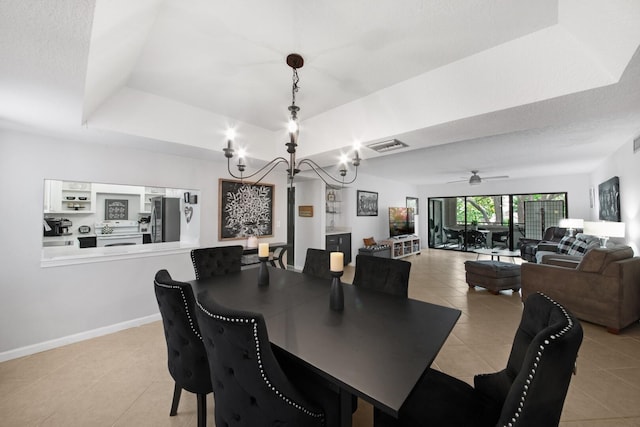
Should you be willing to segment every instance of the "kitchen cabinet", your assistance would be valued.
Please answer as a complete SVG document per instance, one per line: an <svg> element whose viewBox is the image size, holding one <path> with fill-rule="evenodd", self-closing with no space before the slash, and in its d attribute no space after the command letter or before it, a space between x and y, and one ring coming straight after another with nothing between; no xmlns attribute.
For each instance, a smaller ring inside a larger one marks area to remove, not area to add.
<svg viewBox="0 0 640 427"><path fill-rule="evenodd" d="M344 266L350 263L352 258L351 249L351 233L340 233L338 234L330 234L326 235L326 240L325 244L326 250L333 252L343 252L344 256Z"/></svg>
<svg viewBox="0 0 640 427"><path fill-rule="evenodd" d="M87 237L78 237L79 247L82 248L96 247L97 245L97 237L95 236L91 236Z"/></svg>
<svg viewBox="0 0 640 427"><path fill-rule="evenodd" d="M67 181L45 180L45 213L62 213L66 214L81 213L95 213L95 192L92 190L92 183Z"/></svg>
<svg viewBox="0 0 640 427"><path fill-rule="evenodd" d="M152 187L145 187L143 196L142 200L141 213L151 213L151 198L156 197L161 197L166 195L166 191L164 188Z"/></svg>

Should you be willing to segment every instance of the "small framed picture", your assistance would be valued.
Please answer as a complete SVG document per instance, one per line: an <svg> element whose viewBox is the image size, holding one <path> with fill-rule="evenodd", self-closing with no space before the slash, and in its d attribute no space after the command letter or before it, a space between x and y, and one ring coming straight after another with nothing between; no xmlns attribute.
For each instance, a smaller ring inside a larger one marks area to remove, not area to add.
<svg viewBox="0 0 640 427"><path fill-rule="evenodd" d="M300 205L298 209L299 211L299 216L302 217L313 217L313 206L311 205Z"/></svg>
<svg viewBox="0 0 640 427"><path fill-rule="evenodd" d="M376 192L357 190L357 216L378 216L378 193Z"/></svg>

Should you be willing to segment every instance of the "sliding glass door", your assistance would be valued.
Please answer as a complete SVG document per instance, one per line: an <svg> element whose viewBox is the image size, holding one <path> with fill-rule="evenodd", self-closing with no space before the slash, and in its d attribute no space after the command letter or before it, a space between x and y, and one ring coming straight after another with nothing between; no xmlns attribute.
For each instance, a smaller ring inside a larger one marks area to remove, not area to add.
<svg viewBox="0 0 640 427"><path fill-rule="evenodd" d="M518 249L521 238L539 238L546 227L557 226L560 219L567 216L567 193L556 193L489 195L445 197L435 197L428 200L429 247L433 248L468 251L480 248Z"/></svg>

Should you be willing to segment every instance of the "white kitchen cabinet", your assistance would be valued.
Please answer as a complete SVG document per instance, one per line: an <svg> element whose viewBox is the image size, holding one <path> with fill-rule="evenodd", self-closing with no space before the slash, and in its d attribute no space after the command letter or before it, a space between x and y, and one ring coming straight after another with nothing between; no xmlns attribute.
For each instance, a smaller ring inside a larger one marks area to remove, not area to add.
<svg viewBox="0 0 640 427"><path fill-rule="evenodd" d="M141 213L151 213L151 198L156 197L161 197L166 195L166 189L157 187L145 187L141 205Z"/></svg>
<svg viewBox="0 0 640 427"><path fill-rule="evenodd" d="M44 194L44 214L57 213L71 214L78 213L95 213L95 193L92 189L92 183L54 180L46 180Z"/></svg>

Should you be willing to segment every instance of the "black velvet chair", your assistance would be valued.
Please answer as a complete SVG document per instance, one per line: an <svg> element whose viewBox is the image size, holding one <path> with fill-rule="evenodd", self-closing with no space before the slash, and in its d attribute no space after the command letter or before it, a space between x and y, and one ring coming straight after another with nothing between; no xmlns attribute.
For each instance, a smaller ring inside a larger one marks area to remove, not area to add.
<svg viewBox="0 0 640 427"><path fill-rule="evenodd" d="M403 260L370 256L358 254L356 257L356 264L353 285L365 287L395 295L404 297L408 297L408 288L411 263Z"/></svg>
<svg viewBox="0 0 640 427"><path fill-rule="evenodd" d="M195 301L191 286L186 283L174 281L166 270L160 270L155 275L154 286L156 297L162 318L167 346L168 362L168 369L175 382L170 416L176 415L182 389L197 394L198 427L206 427L206 395L213 391L206 352L195 316Z"/></svg>
<svg viewBox="0 0 640 427"><path fill-rule="evenodd" d="M492 374L476 375L474 379L475 388L462 381L432 369L428 370L400 410L399 420L379 411L374 410L374 427L409 426L459 426L469 427L479 426L546 427L558 425L583 334L581 325L565 308L545 295L539 293L531 295L526 301L521 322L515 336L507 367L503 370Z"/></svg>
<svg viewBox="0 0 640 427"><path fill-rule="evenodd" d="M214 276L225 275L234 272L239 272L241 269L241 263L244 248L238 244L231 246L226 246L195 249L191 251L191 258L195 271L196 279L206 278Z"/></svg>
<svg viewBox="0 0 640 427"><path fill-rule="evenodd" d="M302 273L321 278L331 279L330 268L330 251L326 250L312 248L308 248L306 254L305 262Z"/></svg>
<svg viewBox="0 0 640 427"><path fill-rule="evenodd" d="M210 300L198 303L197 316L200 325L209 362L215 402L215 426L253 427L268 426L339 426L339 392L320 386L310 371L296 372L294 386L294 376L288 376L282 368L271 347L264 319L261 314L228 309Z"/></svg>

